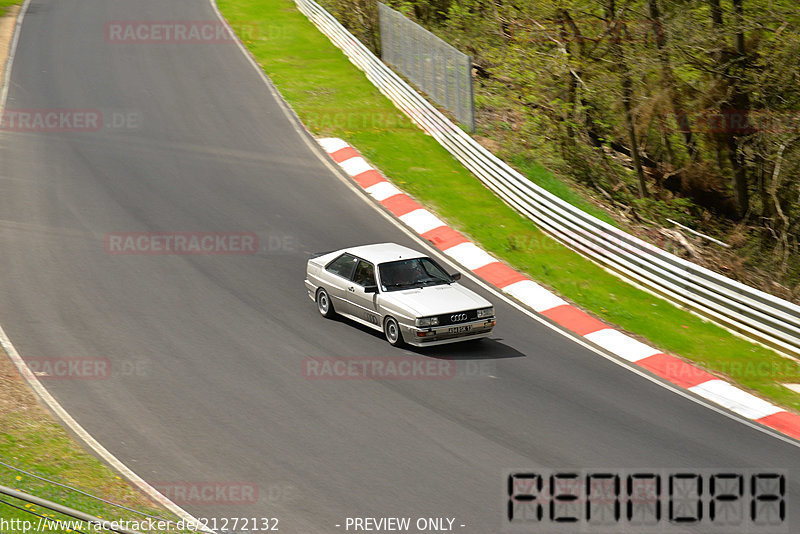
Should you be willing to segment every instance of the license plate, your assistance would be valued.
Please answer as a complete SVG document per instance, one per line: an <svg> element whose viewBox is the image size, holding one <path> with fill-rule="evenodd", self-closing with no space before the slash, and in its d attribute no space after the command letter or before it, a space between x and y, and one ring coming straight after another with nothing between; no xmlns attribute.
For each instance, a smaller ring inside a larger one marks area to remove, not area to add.
<svg viewBox="0 0 800 534"><path fill-rule="evenodd" d="M457 327L453 327L447 329L449 334L460 333L468 332L470 331L472 327L470 326L461 326Z"/></svg>

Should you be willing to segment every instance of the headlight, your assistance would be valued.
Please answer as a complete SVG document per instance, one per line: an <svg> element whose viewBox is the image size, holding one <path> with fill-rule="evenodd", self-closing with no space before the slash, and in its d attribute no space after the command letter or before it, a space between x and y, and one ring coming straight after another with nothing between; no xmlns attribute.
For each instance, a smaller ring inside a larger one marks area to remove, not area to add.
<svg viewBox="0 0 800 534"><path fill-rule="evenodd" d="M494 308L492 307L488 307L490 308L486 308L477 310L477 318L480 318L478 319L493 317L494 315Z"/></svg>
<svg viewBox="0 0 800 534"><path fill-rule="evenodd" d="M422 318L416 318L416 326L421 327L435 326L439 324L439 320L438 317L426 317Z"/></svg>

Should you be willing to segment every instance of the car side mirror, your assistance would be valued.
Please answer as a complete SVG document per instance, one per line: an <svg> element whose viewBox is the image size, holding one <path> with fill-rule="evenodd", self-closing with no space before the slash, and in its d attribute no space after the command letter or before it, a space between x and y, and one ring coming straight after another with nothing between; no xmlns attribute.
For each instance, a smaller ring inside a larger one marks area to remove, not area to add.
<svg viewBox="0 0 800 534"><path fill-rule="evenodd" d="M457 272L450 275L452 279L452 280L456 281L461 279L461 273L459 272Z"/></svg>
<svg viewBox="0 0 800 534"><path fill-rule="evenodd" d="M367 293L378 293L378 286L376 285L369 285L364 287L364 292Z"/></svg>

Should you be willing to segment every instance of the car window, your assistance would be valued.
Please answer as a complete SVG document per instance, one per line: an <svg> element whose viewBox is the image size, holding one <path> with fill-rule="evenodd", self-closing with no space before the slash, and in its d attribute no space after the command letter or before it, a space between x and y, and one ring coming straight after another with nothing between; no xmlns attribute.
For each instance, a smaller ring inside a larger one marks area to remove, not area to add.
<svg viewBox="0 0 800 534"><path fill-rule="evenodd" d="M434 278L444 280L448 282L452 281L451 276L437 263L433 259L425 257L426 258L420 258L420 262L427 275Z"/></svg>
<svg viewBox="0 0 800 534"><path fill-rule="evenodd" d="M361 259L356 269L353 281L357 284L363 286L375 285L375 270L373 265Z"/></svg>
<svg viewBox="0 0 800 534"><path fill-rule="evenodd" d="M326 266L326 270L330 272L351 280L358 258L346 253L344 253Z"/></svg>
<svg viewBox="0 0 800 534"><path fill-rule="evenodd" d="M453 281L449 274L430 258L425 257L406 260L401 260L380 264L379 269L382 291L392 291L434 285L448 284Z"/></svg>

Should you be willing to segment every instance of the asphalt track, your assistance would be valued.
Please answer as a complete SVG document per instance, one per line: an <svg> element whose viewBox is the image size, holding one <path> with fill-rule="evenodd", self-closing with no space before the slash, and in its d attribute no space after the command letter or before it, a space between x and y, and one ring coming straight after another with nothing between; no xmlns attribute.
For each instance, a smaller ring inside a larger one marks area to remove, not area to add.
<svg viewBox="0 0 800 534"><path fill-rule="evenodd" d="M125 44L106 42L105 24L117 20L215 20L207 0L33 0L26 16L10 82L8 109L100 109L105 124L98 132L0 132L0 322L24 359L104 358L111 362L112 375L104 379L43 379L48 389L102 444L147 481L174 488L196 482L257 486L257 503L188 503L183 506L198 517L278 517L281 532L323 533L344 531L345 518L363 516L455 517L455 530L469 534L501 530L506 469L784 469L788 477L789 532L800 529L800 458L797 447L674 393L561 336L479 288L497 307L499 323L492 339L476 345L443 347L422 354L457 360L458 376L437 380L310 380L303 376L303 362L310 357L363 358L420 357L393 349L378 335L344 322L322 320L303 292L303 267L310 252L388 240L419 246L372 208L327 167L291 123L239 49L231 43ZM104 238L110 232L179 232L255 232L261 247L255 255L117 255L106 253ZM127 112L138 121L114 125Z"/></svg>

